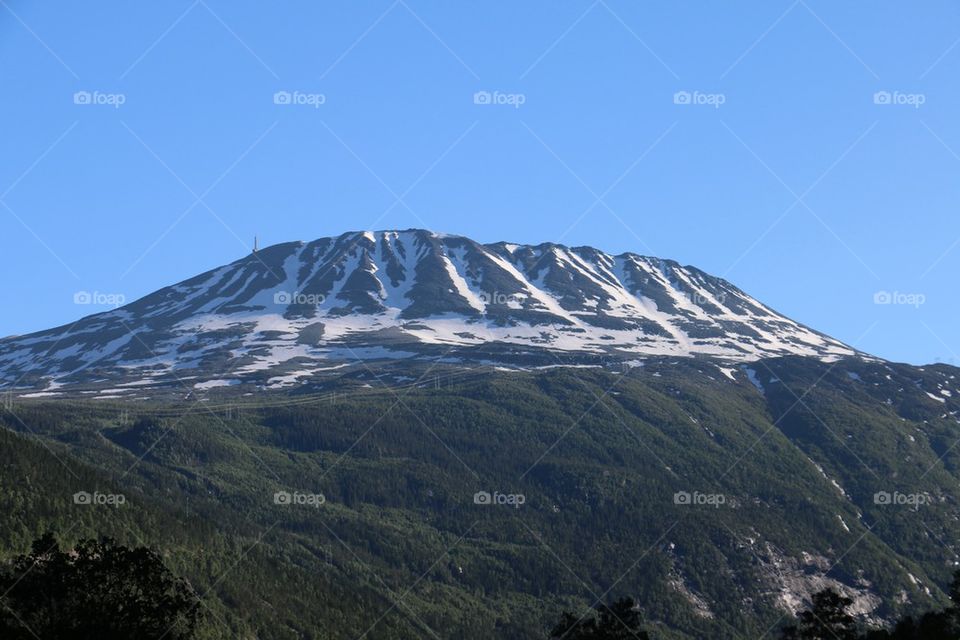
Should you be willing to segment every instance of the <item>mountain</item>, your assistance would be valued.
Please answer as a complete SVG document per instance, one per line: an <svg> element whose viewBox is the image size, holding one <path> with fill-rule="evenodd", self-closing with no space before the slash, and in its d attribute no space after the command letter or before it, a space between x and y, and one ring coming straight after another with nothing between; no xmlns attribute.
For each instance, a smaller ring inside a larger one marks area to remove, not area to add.
<svg viewBox="0 0 960 640"><path fill-rule="evenodd" d="M918 367L872 358L778 314L722 279L666 260L555 245L479 244L463 238L415 230L347 234L306 243L279 244L73 325L0 341L0 413L0 506L9 523L0 529L0 563L48 529L72 539L108 534L131 544L153 546L204 595L205 638L542 639L563 610L584 611L601 599L636 597L655 637L664 640L767 638L824 586L851 597L860 622L874 625L943 603L951 575L960 565L957 536L960 519L960 370L944 365ZM105 504L82 495L124 498Z"/></svg>
<svg viewBox="0 0 960 640"><path fill-rule="evenodd" d="M0 341L0 385L28 392L58 395L75 391L126 397L171 387L203 391L218 387L265 388L320 385L357 363L414 360L521 368L562 364L637 363L644 358L662 356L705 357L735 363L782 355L803 355L828 360L857 354L851 347L782 316L725 280L670 260L547 243L534 246L506 243L480 244L465 237L411 230L346 233L337 237L275 245L146 296L121 308L85 317L69 325Z"/></svg>

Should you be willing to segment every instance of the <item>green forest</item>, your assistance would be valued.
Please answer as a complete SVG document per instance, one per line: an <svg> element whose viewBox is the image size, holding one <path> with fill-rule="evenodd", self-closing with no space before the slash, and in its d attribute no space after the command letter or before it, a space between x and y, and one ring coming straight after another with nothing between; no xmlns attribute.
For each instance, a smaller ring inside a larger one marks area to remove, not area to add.
<svg viewBox="0 0 960 640"><path fill-rule="evenodd" d="M618 637L611 611L637 616L636 633L669 640L699 638L818 637L796 612L817 609L812 594L830 591L852 618L851 633L877 633L910 616L914 624L951 609L958 508L951 495L960 467L954 401L935 402L925 393L953 369L898 367L861 361L835 366L784 357L765 364L766 392L727 380L715 366L698 362L654 364L627 372L559 369L532 373L497 372L397 390L355 385L324 394L205 398L160 402L18 399L0 410L1 560L9 571L50 531L63 550L105 539L128 550L145 549L201 603L184 624L195 638L546 638L566 620L570 637ZM804 390L823 378L798 404L792 389Z"/></svg>

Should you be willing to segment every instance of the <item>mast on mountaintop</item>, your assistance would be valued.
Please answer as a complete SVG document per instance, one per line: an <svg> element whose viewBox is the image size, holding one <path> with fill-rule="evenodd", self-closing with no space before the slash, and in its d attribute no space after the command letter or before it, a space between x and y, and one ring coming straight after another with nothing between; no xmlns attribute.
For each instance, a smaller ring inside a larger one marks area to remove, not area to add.
<svg viewBox="0 0 960 640"><path fill-rule="evenodd" d="M257 253L258 249L258 240L257 236L255 236L254 241L252 253Z"/></svg>

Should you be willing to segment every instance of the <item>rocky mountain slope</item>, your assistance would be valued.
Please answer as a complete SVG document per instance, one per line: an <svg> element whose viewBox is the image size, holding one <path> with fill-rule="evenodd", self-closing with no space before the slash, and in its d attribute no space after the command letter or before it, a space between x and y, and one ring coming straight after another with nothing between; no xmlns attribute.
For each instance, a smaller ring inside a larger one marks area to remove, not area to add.
<svg viewBox="0 0 960 640"><path fill-rule="evenodd" d="M36 393L61 394L75 389L121 396L175 385L201 390L249 383L259 388L320 384L329 373L362 362L423 358L450 363L526 367L618 361L632 363L649 356L694 356L741 362L770 356L801 355L827 360L856 354L852 348L780 315L726 281L673 261L627 253L614 256L593 248L556 245L479 244L465 237L412 230L346 233L338 237L278 244L151 294L121 308L85 317L69 325L0 341L0 386Z"/></svg>

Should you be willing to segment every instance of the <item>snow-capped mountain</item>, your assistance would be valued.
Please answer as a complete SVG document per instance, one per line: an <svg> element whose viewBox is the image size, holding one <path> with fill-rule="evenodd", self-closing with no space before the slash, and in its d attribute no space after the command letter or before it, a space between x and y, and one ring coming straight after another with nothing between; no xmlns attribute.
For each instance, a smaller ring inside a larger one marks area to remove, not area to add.
<svg viewBox="0 0 960 640"><path fill-rule="evenodd" d="M149 295L121 308L89 316L70 325L0 341L0 387L38 390L97 383L134 388L176 379L201 389L247 381L273 386L296 383L319 373L359 361L421 359L514 366L525 363L566 364L603 359L639 360L649 356L700 356L740 362L789 353L827 359L857 354L852 348L782 316L724 280L673 261L627 253L614 256L593 248L556 245L479 244L465 237L409 230L347 233L337 237L278 244Z"/></svg>

